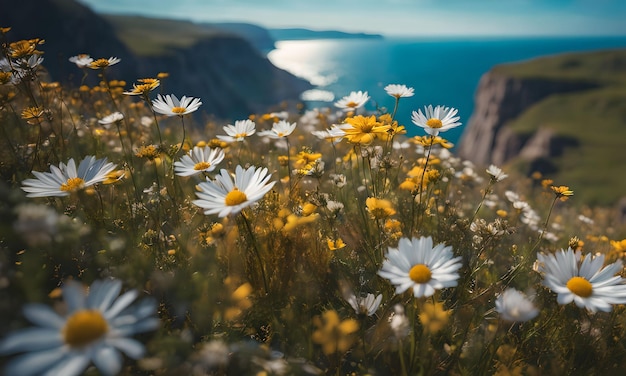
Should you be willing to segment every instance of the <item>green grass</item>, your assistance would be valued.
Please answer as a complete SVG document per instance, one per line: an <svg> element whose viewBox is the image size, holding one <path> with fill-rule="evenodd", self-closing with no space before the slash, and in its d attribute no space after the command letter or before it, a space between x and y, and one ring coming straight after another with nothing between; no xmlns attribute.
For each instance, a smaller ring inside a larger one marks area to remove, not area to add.
<svg viewBox="0 0 626 376"><path fill-rule="evenodd" d="M521 78L544 78L554 80L558 80L594 82L604 85L626 85L626 50L607 50L589 53L572 53L539 58L520 63L501 65L493 68L493 72Z"/></svg>
<svg viewBox="0 0 626 376"><path fill-rule="evenodd" d="M157 56L167 54L173 49L178 49L191 47L200 40L213 37L228 34L217 29L185 21L147 18L136 16L129 16L107 15L106 19L115 27L117 36L130 48L132 52L140 56Z"/></svg>

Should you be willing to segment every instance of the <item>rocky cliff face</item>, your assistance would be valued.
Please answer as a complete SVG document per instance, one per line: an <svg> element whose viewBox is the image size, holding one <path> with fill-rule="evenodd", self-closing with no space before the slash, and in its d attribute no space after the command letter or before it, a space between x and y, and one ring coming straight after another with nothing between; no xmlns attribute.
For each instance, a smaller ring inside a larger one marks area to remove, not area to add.
<svg viewBox="0 0 626 376"><path fill-rule="evenodd" d="M232 119L246 117L251 113L258 113L284 100L297 99L300 93L311 87L307 82L296 78L288 73L275 67L247 41L235 35L222 35L202 40L188 48L172 50L160 57L143 57L138 59L138 69L141 76L154 77L160 72L167 72L171 75L164 84L168 91L180 96L184 95L200 97L203 103L202 111L224 118Z"/></svg>
<svg viewBox="0 0 626 376"><path fill-rule="evenodd" d="M539 78L517 78L491 71L485 74L481 79L475 95L475 109L460 141L457 153L463 158L468 159L480 165L487 165L491 163L502 165L514 157L521 156L533 161L557 155L563 147L571 144L571 140L560 138L548 129L541 129L533 134L519 134L506 127L507 122L512 121L534 104L552 95L591 89L598 85L588 82L551 80Z"/></svg>

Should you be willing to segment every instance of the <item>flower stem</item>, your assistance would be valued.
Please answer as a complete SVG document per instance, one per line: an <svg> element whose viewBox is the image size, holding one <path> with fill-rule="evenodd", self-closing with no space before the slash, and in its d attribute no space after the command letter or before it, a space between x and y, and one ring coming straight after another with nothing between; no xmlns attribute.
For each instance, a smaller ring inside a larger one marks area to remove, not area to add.
<svg viewBox="0 0 626 376"><path fill-rule="evenodd" d="M557 195L553 201L551 205L547 216L542 230L537 240L531 249L530 253L532 254L535 250L543 238L547 229L550 217L554 207L559 197Z"/></svg>
<svg viewBox="0 0 626 376"><path fill-rule="evenodd" d="M265 293L267 294L269 293L269 289L264 267L260 253L255 240L251 225L247 217L243 211L240 213L244 223L249 236L250 242L252 246L255 255L259 263L259 269L260 269L263 281Z"/></svg>

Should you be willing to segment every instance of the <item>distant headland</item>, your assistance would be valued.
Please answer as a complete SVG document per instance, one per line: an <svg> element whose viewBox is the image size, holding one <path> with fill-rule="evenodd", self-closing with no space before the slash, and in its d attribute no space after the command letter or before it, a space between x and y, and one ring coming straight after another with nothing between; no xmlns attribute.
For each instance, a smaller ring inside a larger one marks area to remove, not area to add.
<svg viewBox="0 0 626 376"><path fill-rule="evenodd" d="M269 29L269 33L274 40L301 40L324 39L382 39L384 35L378 34L360 33L352 33L333 30L313 30L301 28L288 28L284 29Z"/></svg>

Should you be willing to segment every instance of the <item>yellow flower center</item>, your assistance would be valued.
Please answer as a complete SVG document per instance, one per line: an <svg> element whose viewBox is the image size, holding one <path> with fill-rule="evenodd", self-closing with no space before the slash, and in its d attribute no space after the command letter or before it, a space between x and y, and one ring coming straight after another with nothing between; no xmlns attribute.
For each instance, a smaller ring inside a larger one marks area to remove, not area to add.
<svg viewBox="0 0 626 376"><path fill-rule="evenodd" d="M242 192L236 188L235 188L227 194L225 198L225 204L229 206L233 206L238 205L246 201L247 200L247 196Z"/></svg>
<svg viewBox="0 0 626 376"><path fill-rule="evenodd" d="M80 310L69 317L63 329L64 342L73 347L81 347L87 345L100 338L108 332L108 323L99 311L93 310Z"/></svg>
<svg viewBox="0 0 626 376"><path fill-rule="evenodd" d="M170 110L174 113L177 114L184 114L186 110L186 108L180 107L174 107Z"/></svg>
<svg viewBox="0 0 626 376"><path fill-rule="evenodd" d="M347 103L346 106L347 107L353 108L358 106L358 104L356 102L352 101L351 101Z"/></svg>
<svg viewBox="0 0 626 376"><path fill-rule="evenodd" d="M69 192L77 190L83 188L85 183L83 179L81 178L75 177L77 178L70 178L65 182L67 183L62 184L60 188L61 191Z"/></svg>
<svg viewBox="0 0 626 376"><path fill-rule="evenodd" d="M375 124L369 123L365 123L361 125L361 132L364 133L370 133L372 130Z"/></svg>
<svg viewBox="0 0 626 376"><path fill-rule="evenodd" d="M370 210L371 216L378 219L382 218L385 218L389 216L388 211L384 208L374 208Z"/></svg>
<svg viewBox="0 0 626 376"><path fill-rule="evenodd" d="M108 59L101 58L92 62L91 61L90 67L93 69L100 69L108 67L110 64L108 60Z"/></svg>
<svg viewBox="0 0 626 376"><path fill-rule="evenodd" d="M431 128L441 128L443 125L440 119L432 118L427 120L426 125Z"/></svg>
<svg viewBox="0 0 626 376"><path fill-rule="evenodd" d="M409 274L410 279L419 284L423 284L428 282L431 280L432 274L430 270L426 265L422 264L416 264L410 269Z"/></svg>
<svg viewBox="0 0 626 376"><path fill-rule="evenodd" d="M247 136L247 133L237 133L234 137L235 139L244 138Z"/></svg>
<svg viewBox="0 0 626 376"><path fill-rule="evenodd" d="M146 83L145 84L141 84L137 85L135 84L133 89L132 92L137 93L147 93L151 91L157 87L159 85L155 86L154 84Z"/></svg>
<svg viewBox="0 0 626 376"><path fill-rule="evenodd" d="M576 295L581 297L586 298L592 295L593 289L591 283L582 277L577 276L572 278L567 282L566 286L570 291Z"/></svg>
<svg viewBox="0 0 626 376"><path fill-rule="evenodd" d="M208 169L211 165L210 163L203 161L204 162L200 162L196 164L195 163L194 170L203 170Z"/></svg>

